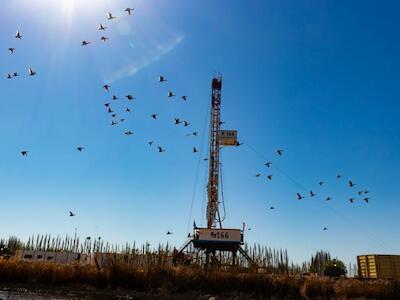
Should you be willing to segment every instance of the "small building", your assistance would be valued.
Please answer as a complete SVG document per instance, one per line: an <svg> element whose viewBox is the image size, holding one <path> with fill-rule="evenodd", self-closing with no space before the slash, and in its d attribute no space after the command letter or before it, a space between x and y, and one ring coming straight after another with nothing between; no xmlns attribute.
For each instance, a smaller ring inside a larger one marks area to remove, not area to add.
<svg viewBox="0 0 400 300"><path fill-rule="evenodd" d="M69 252L61 251L63 252L45 251L23 250L18 250L14 256L19 260L27 261L46 262L53 262L61 264L67 264L75 262L78 263L89 264L91 261L90 255L78 253Z"/></svg>
<svg viewBox="0 0 400 300"><path fill-rule="evenodd" d="M386 255L370 254L368 255L363 255L357 256L358 268L359 272L359 276L363 278L382 279L400 279L400 255Z"/></svg>

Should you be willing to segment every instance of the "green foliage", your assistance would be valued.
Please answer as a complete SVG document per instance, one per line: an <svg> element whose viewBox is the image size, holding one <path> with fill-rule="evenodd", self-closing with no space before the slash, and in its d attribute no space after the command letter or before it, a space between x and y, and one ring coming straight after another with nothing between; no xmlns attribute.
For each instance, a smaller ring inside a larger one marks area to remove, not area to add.
<svg viewBox="0 0 400 300"><path fill-rule="evenodd" d="M333 259L327 262L324 268L324 275L330 277L336 277L345 276L347 272L346 269L346 268L343 262L336 258L337 259Z"/></svg>

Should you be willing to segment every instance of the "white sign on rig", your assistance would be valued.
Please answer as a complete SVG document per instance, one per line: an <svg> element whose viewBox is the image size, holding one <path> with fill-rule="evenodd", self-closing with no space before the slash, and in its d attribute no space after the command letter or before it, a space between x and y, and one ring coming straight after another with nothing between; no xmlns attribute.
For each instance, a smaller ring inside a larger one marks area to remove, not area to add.
<svg viewBox="0 0 400 300"><path fill-rule="evenodd" d="M220 130L218 136L218 140L221 146L236 146L237 144L237 130Z"/></svg>
<svg viewBox="0 0 400 300"><path fill-rule="evenodd" d="M212 229L206 228L198 228L196 229L195 230L195 236L198 241L206 242L208 241L212 242L231 243L243 244L243 238L242 231L239 229L224 229L210 228Z"/></svg>

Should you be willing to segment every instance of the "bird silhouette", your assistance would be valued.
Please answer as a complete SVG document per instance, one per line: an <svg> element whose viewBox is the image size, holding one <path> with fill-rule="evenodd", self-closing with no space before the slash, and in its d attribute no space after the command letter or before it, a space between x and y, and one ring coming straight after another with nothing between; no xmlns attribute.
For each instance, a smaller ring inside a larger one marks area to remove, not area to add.
<svg viewBox="0 0 400 300"><path fill-rule="evenodd" d="M113 95L112 98L112 100L118 100L119 98L115 95Z"/></svg>
<svg viewBox="0 0 400 300"><path fill-rule="evenodd" d="M356 199L355 198L350 198L349 200L352 204Z"/></svg>
<svg viewBox="0 0 400 300"><path fill-rule="evenodd" d="M329 228L325 227L324 226L323 231L327 231L328 229Z"/></svg>
<svg viewBox="0 0 400 300"><path fill-rule="evenodd" d="M131 15L131 13L135 10L132 8L127 8L123 11L125 11L129 14L127 15Z"/></svg>
<svg viewBox="0 0 400 300"><path fill-rule="evenodd" d="M174 121L175 119L175 125L177 125L181 123L182 123L179 118L175 118Z"/></svg>
<svg viewBox="0 0 400 300"><path fill-rule="evenodd" d="M343 176L341 174L337 174L336 178L339 179Z"/></svg>
<svg viewBox="0 0 400 300"><path fill-rule="evenodd" d="M33 76L37 74L36 71L35 72L32 68L28 68L28 72L29 76Z"/></svg>
<svg viewBox="0 0 400 300"><path fill-rule="evenodd" d="M131 112L130 108L127 107L125 111L125 112L130 113Z"/></svg>
<svg viewBox="0 0 400 300"><path fill-rule="evenodd" d="M86 46L92 43L89 41L84 40L81 42L81 46Z"/></svg>
<svg viewBox="0 0 400 300"><path fill-rule="evenodd" d="M363 191L358 191L357 193L358 195L362 195L363 193Z"/></svg>
<svg viewBox="0 0 400 300"><path fill-rule="evenodd" d="M190 123L188 121L184 121L184 127L186 127L190 126Z"/></svg>
<svg viewBox="0 0 400 300"><path fill-rule="evenodd" d="M257 178L261 176L261 173L257 173L255 176L256 178L257 176Z"/></svg>
<svg viewBox="0 0 400 300"><path fill-rule="evenodd" d="M270 210L274 210L276 208L272 206L271 205Z"/></svg>
<svg viewBox="0 0 400 300"><path fill-rule="evenodd" d="M85 148L80 146L79 145L76 149L80 152L83 152L81 151L85 150Z"/></svg>
<svg viewBox="0 0 400 300"><path fill-rule="evenodd" d="M15 48L8 48L9 52L12 54L14 54L15 50Z"/></svg>
<svg viewBox="0 0 400 300"><path fill-rule="evenodd" d="M110 107L110 103L105 103L104 106L109 108Z"/></svg>
<svg viewBox="0 0 400 300"><path fill-rule="evenodd" d="M158 148L158 152L165 152L165 151L162 147L158 146L160 147L156 147Z"/></svg>
<svg viewBox="0 0 400 300"><path fill-rule="evenodd" d="M192 135L194 136L196 136L200 133L196 132L193 132Z"/></svg>
<svg viewBox="0 0 400 300"><path fill-rule="evenodd" d="M242 145L244 143L238 142L240 141L235 141L235 146L237 146L237 147Z"/></svg>
<svg viewBox="0 0 400 300"><path fill-rule="evenodd" d="M102 88L104 88L106 92L109 92L109 90L111 86L107 84L106 84L102 86L104 87Z"/></svg>
<svg viewBox="0 0 400 300"><path fill-rule="evenodd" d="M322 181L318 183L320 184L319 185L321 186L326 182Z"/></svg>
<svg viewBox="0 0 400 300"><path fill-rule="evenodd" d="M148 142L149 146L152 146L153 142L154 141L150 141Z"/></svg>
<svg viewBox="0 0 400 300"><path fill-rule="evenodd" d="M269 175L268 174L267 179L272 180L272 176L274 175Z"/></svg>
<svg viewBox="0 0 400 300"><path fill-rule="evenodd" d="M27 157L29 152L30 151L23 150L22 152L21 150L21 155Z"/></svg>
<svg viewBox="0 0 400 300"><path fill-rule="evenodd" d="M126 97L129 101L135 99L134 96L129 94L130 95L126 95Z"/></svg>
<svg viewBox="0 0 400 300"><path fill-rule="evenodd" d="M156 120L158 115L156 114L152 114L151 117L155 120Z"/></svg>
<svg viewBox="0 0 400 300"><path fill-rule="evenodd" d="M118 115L114 113L110 115L112 116L110 117L114 118Z"/></svg>
<svg viewBox="0 0 400 300"><path fill-rule="evenodd" d="M108 13L108 20L112 20L117 18L111 14L113 13L109 12Z"/></svg>
<svg viewBox="0 0 400 300"><path fill-rule="evenodd" d="M311 189L310 193L310 197L312 197L316 196L316 195Z"/></svg>
<svg viewBox="0 0 400 300"><path fill-rule="evenodd" d="M108 107L108 113L113 113L114 111L110 108L112 107Z"/></svg>
<svg viewBox="0 0 400 300"><path fill-rule="evenodd" d="M363 190L364 194L368 194L369 192L369 190L364 190L364 192Z"/></svg>
<svg viewBox="0 0 400 300"><path fill-rule="evenodd" d="M175 93L174 95L172 91L169 91L168 93L168 97L174 97L175 95Z"/></svg>
<svg viewBox="0 0 400 300"><path fill-rule="evenodd" d="M120 119L121 122L123 122L127 119L121 118L123 119Z"/></svg>
<svg viewBox="0 0 400 300"><path fill-rule="evenodd" d="M124 134L128 136L133 135L133 132L130 131L126 131Z"/></svg>
<svg viewBox="0 0 400 300"><path fill-rule="evenodd" d="M181 99L184 99L182 100L187 101L188 96L182 96Z"/></svg>
<svg viewBox="0 0 400 300"><path fill-rule="evenodd" d="M328 197L327 196L326 201L329 201L333 199L331 197Z"/></svg>
<svg viewBox="0 0 400 300"><path fill-rule="evenodd" d="M263 164L269 168L271 167L272 163L273 162L265 162L267 163Z"/></svg>
<svg viewBox="0 0 400 300"><path fill-rule="evenodd" d="M18 72L13 72L13 77L18 77L19 76Z"/></svg>
<svg viewBox="0 0 400 300"><path fill-rule="evenodd" d="M166 234L169 235L173 234L173 233L169 231L168 230Z"/></svg>
<svg viewBox="0 0 400 300"><path fill-rule="evenodd" d="M297 200L300 200L305 198L299 193L295 194L297 195Z"/></svg>
<svg viewBox="0 0 400 300"><path fill-rule="evenodd" d="M221 125L225 123L224 121L219 121L218 124Z"/></svg>
<svg viewBox="0 0 400 300"><path fill-rule="evenodd" d="M105 42L110 38L103 36L99 39L101 39L101 41Z"/></svg>
<svg viewBox="0 0 400 300"><path fill-rule="evenodd" d="M159 76L159 81L160 83L168 81L162 76Z"/></svg>
<svg viewBox="0 0 400 300"><path fill-rule="evenodd" d="M113 126L117 125L118 123L116 121L112 121L111 124Z"/></svg>
<svg viewBox="0 0 400 300"><path fill-rule="evenodd" d="M15 37L16 38L21 40L22 38L22 36L19 30L17 30Z"/></svg>
<svg viewBox="0 0 400 300"><path fill-rule="evenodd" d="M77 215L75 214L71 211L69 211L69 217L73 217Z"/></svg>
<svg viewBox="0 0 400 300"><path fill-rule="evenodd" d="M284 150L280 149L276 151L277 154L281 156L282 154L283 156L283 151Z"/></svg>
<svg viewBox="0 0 400 300"><path fill-rule="evenodd" d="M108 28L106 27L101 24L99 24L99 30L100 30L104 31Z"/></svg>
<svg viewBox="0 0 400 300"><path fill-rule="evenodd" d="M198 151L195 146L194 148L193 146L193 153L197 153Z"/></svg>
<svg viewBox="0 0 400 300"><path fill-rule="evenodd" d="M352 187L356 185L350 180L348 181L349 187Z"/></svg>
<svg viewBox="0 0 400 300"><path fill-rule="evenodd" d="M369 199L371 198L367 197L363 199L366 203L369 203Z"/></svg>
<svg viewBox="0 0 400 300"><path fill-rule="evenodd" d="M7 79L12 79L13 76L9 73L7 75Z"/></svg>

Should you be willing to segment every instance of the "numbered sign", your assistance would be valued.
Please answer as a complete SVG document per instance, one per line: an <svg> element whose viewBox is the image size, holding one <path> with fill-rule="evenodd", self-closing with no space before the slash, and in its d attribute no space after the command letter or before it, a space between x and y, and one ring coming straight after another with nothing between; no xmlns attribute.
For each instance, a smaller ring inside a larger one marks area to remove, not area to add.
<svg viewBox="0 0 400 300"><path fill-rule="evenodd" d="M237 144L237 131L235 130L220 130L218 136L218 138L220 145L227 146L236 146Z"/></svg>
<svg viewBox="0 0 400 300"><path fill-rule="evenodd" d="M242 238L242 234L240 229L216 229L200 228L196 230L196 234L199 241L209 241L220 242L241 243L243 239Z"/></svg>

